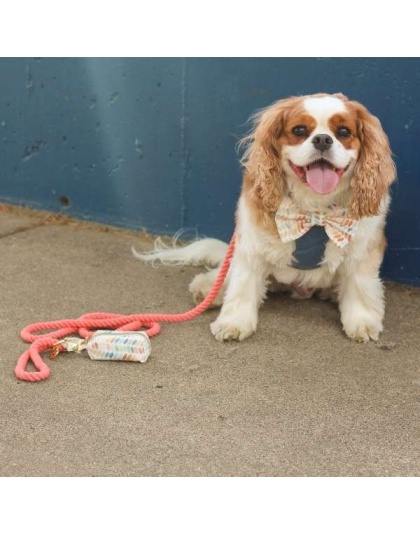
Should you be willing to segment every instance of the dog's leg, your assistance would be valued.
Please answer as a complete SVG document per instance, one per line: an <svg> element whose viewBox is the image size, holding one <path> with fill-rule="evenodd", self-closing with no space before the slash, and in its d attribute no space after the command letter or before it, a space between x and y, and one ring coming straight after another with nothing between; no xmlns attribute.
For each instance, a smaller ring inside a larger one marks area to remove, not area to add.
<svg viewBox="0 0 420 534"><path fill-rule="evenodd" d="M189 289L192 294L194 301L198 304L202 302L205 298L212 288L220 271L219 267L215 269L212 269L207 272L196 275L190 284ZM221 306L223 301L224 294L227 283L226 279L218 294L213 302L210 307L212 308Z"/></svg>
<svg viewBox="0 0 420 534"><path fill-rule="evenodd" d="M254 255L251 259L237 246L232 262L228 277L226 293L221 311L216 321L211 324L211 331L218 341L236 340L244 340L256 331L258 316L258 309L266 294L267 274L264 261Z"/></svg>
<svg viewBox="0 0 420 534"><path fill-rule="evenodd" d="M382 325L385 307L383 286L379 276L379 269L383 256L383 250L373 249L369 254L368 261L353 262L349 265L344 264L340 270L338 301L344 330L348 337L360 342L365 342L371 340L377 341L379 336L383 329Z"/></svg>

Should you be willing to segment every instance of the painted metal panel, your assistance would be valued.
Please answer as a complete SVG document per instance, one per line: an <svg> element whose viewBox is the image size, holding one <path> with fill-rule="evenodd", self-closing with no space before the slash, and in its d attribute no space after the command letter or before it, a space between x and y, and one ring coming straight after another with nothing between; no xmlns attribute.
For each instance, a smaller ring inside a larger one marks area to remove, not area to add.
<svg viewBox="0 0 420 534"><path fill-rule="evenodd" d="M3 200L9 200L47 209L58 210L66 206L68 214L125 226L144 227L157 232L170 232L181 223L181 182L182 142L180 134L182 60L144 59L140 64L134 59L14 59L0 60L0 118L2 141L1 146L0 195Z"/></svg>

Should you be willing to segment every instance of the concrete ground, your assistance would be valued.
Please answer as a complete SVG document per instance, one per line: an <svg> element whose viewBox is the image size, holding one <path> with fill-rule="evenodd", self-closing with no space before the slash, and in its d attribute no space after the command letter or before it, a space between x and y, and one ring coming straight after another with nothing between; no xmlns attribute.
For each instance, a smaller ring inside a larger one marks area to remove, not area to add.
<svg viewBox="0 0 420 534"><path fill-rule="evenodd" d="M56 361L48 361L52 371L50 379L37 383L22 382L13 375L18 356L27 348L18 333L28 323L76 317L88 312L103 311L123 313L162 312L183 312L193 307L187 287L197 268L151 268L132 258L131 246L146 247L147 239L139 233L115 230L3 206L0 212L1 301L0 318L0 476L184 476L420 476L420 290L387 283L387 309L384 333L379 343L362 345L350 341L342 334L336 305L316 300L298 302L282 294L271 297L261 310L258 334L244 342L220 344L210 335L209 326L218 311L210 311L191 322L164 326L161 334L152 340L152 353L147 363L96 362L83 355L60 355Z"/></svg>

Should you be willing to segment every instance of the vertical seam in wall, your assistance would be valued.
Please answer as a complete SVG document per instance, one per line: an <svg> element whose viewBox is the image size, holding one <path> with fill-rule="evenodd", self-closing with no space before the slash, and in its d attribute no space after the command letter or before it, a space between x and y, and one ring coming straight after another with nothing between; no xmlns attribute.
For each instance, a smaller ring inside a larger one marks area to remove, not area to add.
<svg viewBox="0 0 420 534"><path fill-rule="evenodd" d="M181 79L181 114L180 125L181 147L181 168L180 191L181 208L180 219L180 228L184 228L186 219L186 187L188 168L188 154L186 144L186 90L186 80L187 58L183 58L182 62Z"/></svg>

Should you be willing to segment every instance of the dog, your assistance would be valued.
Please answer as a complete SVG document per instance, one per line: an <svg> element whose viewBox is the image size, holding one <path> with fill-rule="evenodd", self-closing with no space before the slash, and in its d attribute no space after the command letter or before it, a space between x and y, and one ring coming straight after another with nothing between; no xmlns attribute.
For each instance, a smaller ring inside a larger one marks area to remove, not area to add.
<svg viewBox="0 0 420 534"><path fill-rule="evenodd" d="M236 211L235 249L228 275L216 304L222 306L219 316L211 325L211 331L218 341L244 340L256 332L259 309L274 281L282 289L288 288L294 298L310 298L315 292L338 302L343 330L349 338L360 342L377 341L382 330L385 307L383 286L379 273L386 246L384 229L390 202L390 187L396 177L396 170L388 140L379 120L359 102L350 100L342 94L318 94L283 99L254 114L252 132L240 143L245 152L241 160L244 170L242 187ZM143 261L182 265L206 265L214 269L197 275L189 287L195 301L200 302L211 289L228 246L217 239L202 239L180 248L166 246L158 239L152 252L143 254L132 252Z"/></svg>

